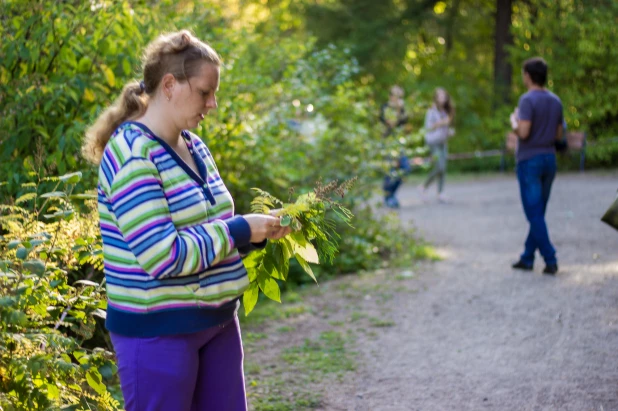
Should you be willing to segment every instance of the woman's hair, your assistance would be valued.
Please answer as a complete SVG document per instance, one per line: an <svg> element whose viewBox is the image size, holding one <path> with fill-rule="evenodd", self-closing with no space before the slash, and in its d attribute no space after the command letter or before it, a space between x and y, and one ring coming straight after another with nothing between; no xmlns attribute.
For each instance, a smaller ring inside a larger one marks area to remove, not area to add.
<svg viewBox="0 0 618 411"><path fill-rule="evenodd" d="M444 105L444 108L450 118L453 119L455 114L455 108L453 100L451 98L449 93L443 88L437 88L434 93L434 103L437 108L441 108L438 102L438 93L443 91L446 96L446 101Z"/></svg>
<svg viewBox="0 0 618 411"><path fill-rule="evenodd" d="M120 124L129 119L138 117L144 114L150 98L155 95L162 79L168 73L172 74L178 81L183 82L197 75L203 63L209 63L220 67L221 59L212 47L198 39L186 30L161 35L147 46L144 53L142 67L143 81L133 81L125 85L120 95L113 104L106 109L88 129L82 149L82 155L89 161L95 164L100 163L105 147L112 134Z"/></svg>

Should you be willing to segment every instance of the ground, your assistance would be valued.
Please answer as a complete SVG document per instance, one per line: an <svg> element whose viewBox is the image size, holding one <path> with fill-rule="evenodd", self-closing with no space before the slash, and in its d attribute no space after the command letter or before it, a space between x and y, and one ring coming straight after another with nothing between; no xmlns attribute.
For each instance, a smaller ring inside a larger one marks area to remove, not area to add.
<svg viewBox="0 0 618 411"><path fill-rule="evenodd" d="M462 179L446 183L452 203L421 202L412 182L403 187L400 196L402 207L398 214L404 226L413 222L423 237L432 243L443 260L352 276L323 284L307 293L290 294L283 306L264 306L245 326L247 384L252 410L322 409L327 410L541 410L606 411L618 409L618 232L598 220L616 195L617 174L562 174L556 180L548 211L550 234L558 253L560 271L556 277L542 275L543 261L537 260L534 272L513 271L509 266L519 255L527 230L519 198L516 180L510 175Z"/></svg>

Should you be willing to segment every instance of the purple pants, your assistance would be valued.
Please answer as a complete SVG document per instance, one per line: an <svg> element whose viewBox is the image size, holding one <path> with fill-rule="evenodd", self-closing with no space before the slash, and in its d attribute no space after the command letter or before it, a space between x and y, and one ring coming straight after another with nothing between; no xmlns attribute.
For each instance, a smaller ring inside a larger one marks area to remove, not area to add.
<svg viewBox="0 0 618 411"><path fill-rule="evenodd" d="M245 411L247 407L243 370L243 350L238 319L236 318L226 323L197 333L146 338L128 337L112 333L111 336L118 362L120 381L127 411Z"/></svg>

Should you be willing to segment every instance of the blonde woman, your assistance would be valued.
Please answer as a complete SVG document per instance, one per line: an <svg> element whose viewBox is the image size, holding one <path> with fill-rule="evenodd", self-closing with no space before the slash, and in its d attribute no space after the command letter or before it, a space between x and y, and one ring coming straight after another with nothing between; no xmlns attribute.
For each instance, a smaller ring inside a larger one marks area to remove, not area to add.
<svg viewBox="0 0 618 411"><path fill-rule="evenodd" d="M99 166L98 199L108 297L107 324L117 356L121 386L128 411L180 410L218 410L243 411L247 408L242 365L243 353L237 316L238 300L249 283L240 255L265 244L266 239L277 239L289 233L274 217L263 215L234 215L233 201L205 144L191 132L217 104L215 95L218 89L220 58L212 48L185 30L157 37L144 51L143 80L128 83L115 103L102 114L88 131L83 149L84 156Z"/></svg>

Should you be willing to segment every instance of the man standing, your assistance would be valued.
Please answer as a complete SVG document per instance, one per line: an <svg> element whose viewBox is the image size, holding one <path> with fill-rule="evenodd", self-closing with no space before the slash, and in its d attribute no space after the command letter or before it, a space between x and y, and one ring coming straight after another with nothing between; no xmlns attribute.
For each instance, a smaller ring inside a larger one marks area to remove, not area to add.
<svg viewBox="0 0 618 411"><path fill-rule="evenodd" d="M528 90L520 99L518 107L510 118L513 131L518 135L517 162L517 172L523 209L530 226L523 253L517 263L513 264L513 269L532 270L537 248L545 260L546 266L543 273L553 275L558 271L556 252L550 240L545 218L546 207L549 199L552 183L556 174L555 142L562 139L563 129L563 110L561 101L557 96L545 88L548 68L546 62L541 58L536 57L526 61L523 66L523 82Z"/></svg>
<svg viewBox="0 0 618 411"><path fill-rule="evenodd" d="M384 127L382 135L384 139L384 146L388 149L390 148L387 139L397 132L400 131L407 122L407 117L404 106L404 91L399 85L395 85L390 89L389 100L381 106L380 115L380 120ZM403 151L397 157L393 157L391 152L388 155L388 171L384 178L383 188L385 195L385 205L390 208L399 208L399 203L396 197L396 193L402 183L402 171L410 172L410 167L408 159Z"/></svg>

